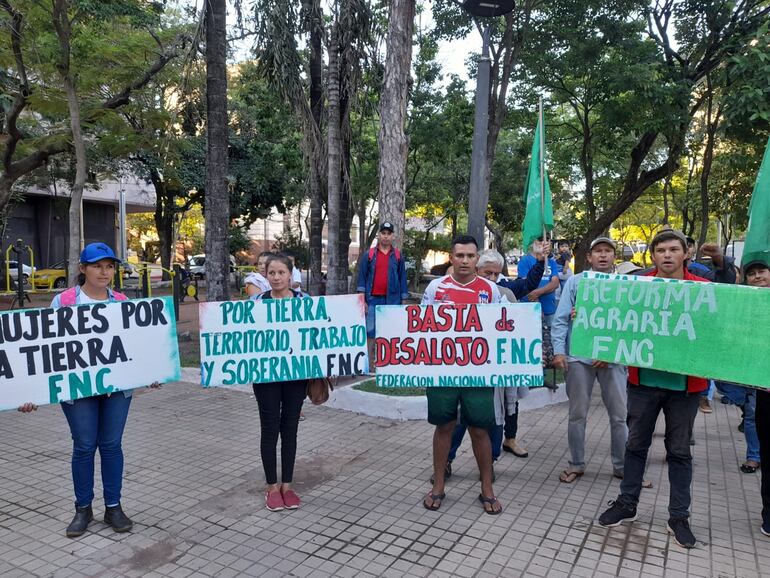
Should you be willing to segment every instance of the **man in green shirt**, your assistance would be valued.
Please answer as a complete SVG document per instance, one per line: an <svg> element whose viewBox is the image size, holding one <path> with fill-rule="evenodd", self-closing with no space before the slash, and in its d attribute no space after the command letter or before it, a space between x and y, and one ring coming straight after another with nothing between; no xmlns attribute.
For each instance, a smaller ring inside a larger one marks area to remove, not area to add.
<svg viewBox="0 0 770 578"><path fill-rule="evenodd" d="M676 543L685 548L694 548L696 540L689 526L690 488L692 480L692 459L690 443L694 423L699 407L699 392L706 390L709 384L705 379L649 369L629 367L627 424L629 429L624 461L624 477L620 486L620 495L599 518L599 525L606 527L616 526L623 522L635 520L647 457L659 413L663 411L665 418L665 442L670 488L668 532L672 534ZM681 232L668 229L660 232L652 240L650 249L655 268L647 275L664 278L694 281L708 281L689 272L686 267L687 247L686 237Z"/></svg>

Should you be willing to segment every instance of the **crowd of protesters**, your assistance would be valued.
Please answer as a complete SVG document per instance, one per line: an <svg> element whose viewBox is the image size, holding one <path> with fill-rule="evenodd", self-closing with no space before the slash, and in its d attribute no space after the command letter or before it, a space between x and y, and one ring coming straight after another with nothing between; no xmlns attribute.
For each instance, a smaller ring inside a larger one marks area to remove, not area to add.
<svg viewBox="0 0 770 578"><path fill-rule="evenodd" d="M556 258L551 257L551 242L535 241L518 264L517 278L504 276L505 260L496 250L480 251L475 238L461 234L451 242L449 272L430 281L421 299L424 305L444 303L468 304L540 302L544 339L543 363L563 371L569 403L567 433L570 460L558 479L567 485L576 482L586 471L586 427L594 384L598 384L609 421L612 475L620 479L620 492L598 519L600 526L610 527L635 520L641 489L650 485L643 478L658 416L664 413L664 439L670 486L668 530L680 546L691 549L697 543L689 525L691 499L693 426L698 410L710 414L714 389L722 393L722 402L738 405L743 413L742 430L746 438L747 456L739 470L748 474L762 470L762 532L770 537L770 392L678 374L571 356L570 341L579 277L572 274L572 261L582 258L593 272L642 275L698 282L737 283L741 272L716 244L703 245L700 252L710 258L710 266L695 261L695 242L678 231L665 228L652 239L649 249L654 266L649 271L627 262L616 267L617 242L605 235L591 241L586 255L572 255L568 243L558 243ZM422 502L426 510L439 510L447 497L446 485L452 474L452 463L467 430L470 436L480 480L479 502L487 515L499 515L504 507L494 492L494 463L505 451L523 459L530 454L517 438L519 400L529 392L525 387L432 387L427 390L428 422L434 426L432 487ZM118 532L130 531L133 523L123 512L120 502L123 464L121 441L131 399L130 392L97 396L61 404L73 437L72 472L75 497L75 516L65 532L69 537L82 536L93 517L94 454L99 449L104 487L105 521ZM298 508L302 502L292 488L298 429L307 381L253 385L261 423L260 450L266 483L265 506L272 511ZM395 227L386 221L379 228L376 245L361 254L357 287L366 304L367 336L375 337L377 305L398 305L409 297L404 257L393 243ZM53 307L122 300L126 297L109 288L117 260L109 246L97 242L86 247L81 255L81 276L78 285L54 298ZM300 274L291 257L266 251L259 256L257 271L245 278L245 294L253 300L302 298ZM755 260L744 264L742 282L753 287L770 288L770 263ZM276 448L281 439L281 472L278 480ZM37 409L31 402L18 408L25 413Z"/></svg>

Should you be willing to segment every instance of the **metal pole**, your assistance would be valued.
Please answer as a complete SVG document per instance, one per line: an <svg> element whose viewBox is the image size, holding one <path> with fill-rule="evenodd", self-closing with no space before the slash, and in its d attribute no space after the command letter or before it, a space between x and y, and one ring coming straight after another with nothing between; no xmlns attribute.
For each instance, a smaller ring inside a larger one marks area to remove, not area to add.
<svg viewBox="0 0 770 578"><path fill-rule="evenodd" d="M478 63L477 83L475 99L475 109L470 187L469 196L468 219L468 233L474 237L479 244L479 249L485 248L484 237L489 194L488 164L487 155L488 119L491 62L489 56L489 47L490 27L485 26L483 33L482 55Z"/></svg>
<svg viewBox="0 0 770 578"><path fill-rule="evenodd" d="M126 220L126 203L123 179L120 179L119 202L120 236L121 234L120 243L120 256L122 261L127 261L127 243Z"/></svg>
<svg viewBox="0 0 770 578"><path fill-rule="evenodd" d="M175 316L176 321L179 321L179 313L180 303L182 299L182 294L181 275L182 269L179 264L173 264L173 270L174 274L172 280L172 291Z"/></svg>

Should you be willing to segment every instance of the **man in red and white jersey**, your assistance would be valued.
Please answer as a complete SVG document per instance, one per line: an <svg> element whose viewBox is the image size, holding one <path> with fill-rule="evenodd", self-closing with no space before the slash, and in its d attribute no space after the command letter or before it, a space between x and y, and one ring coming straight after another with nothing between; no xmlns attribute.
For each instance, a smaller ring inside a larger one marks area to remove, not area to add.
<svg viewBox="0 0 770 578"><path fill-rule="evenodd" d="M458 417L458 405L462 421L468 428L481 478L481 492L478 498L487 514L497 515L503 510L494 493L492 478L492 450L488 430L496 425L493 387L427 387L428 422L436 426L433 441L433 456L434 468L433 487L422 503L428 510L438 510L445 498L445 469L451 445L452 434ZM452 240L450 260L452 265L452 273L431 282L425 290L422 305L459 304L484 304L501 302L501 294L496 284L476 274L476 266L479 258L477 241L472 236L462 235Z"/></svg>

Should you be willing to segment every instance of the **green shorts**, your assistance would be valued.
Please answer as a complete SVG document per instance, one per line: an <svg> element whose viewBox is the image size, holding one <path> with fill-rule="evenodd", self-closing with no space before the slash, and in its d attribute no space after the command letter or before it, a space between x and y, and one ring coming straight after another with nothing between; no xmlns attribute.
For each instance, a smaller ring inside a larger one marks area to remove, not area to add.
<svg viewBox="0 0 770 578"><path fill-rule="evenodd" d="M459 404L462 422L468 426L489 429L496 425L493 387L428 387L426 391L428 406L428 422L433 425L443 425L457 420Z"/></svg>

